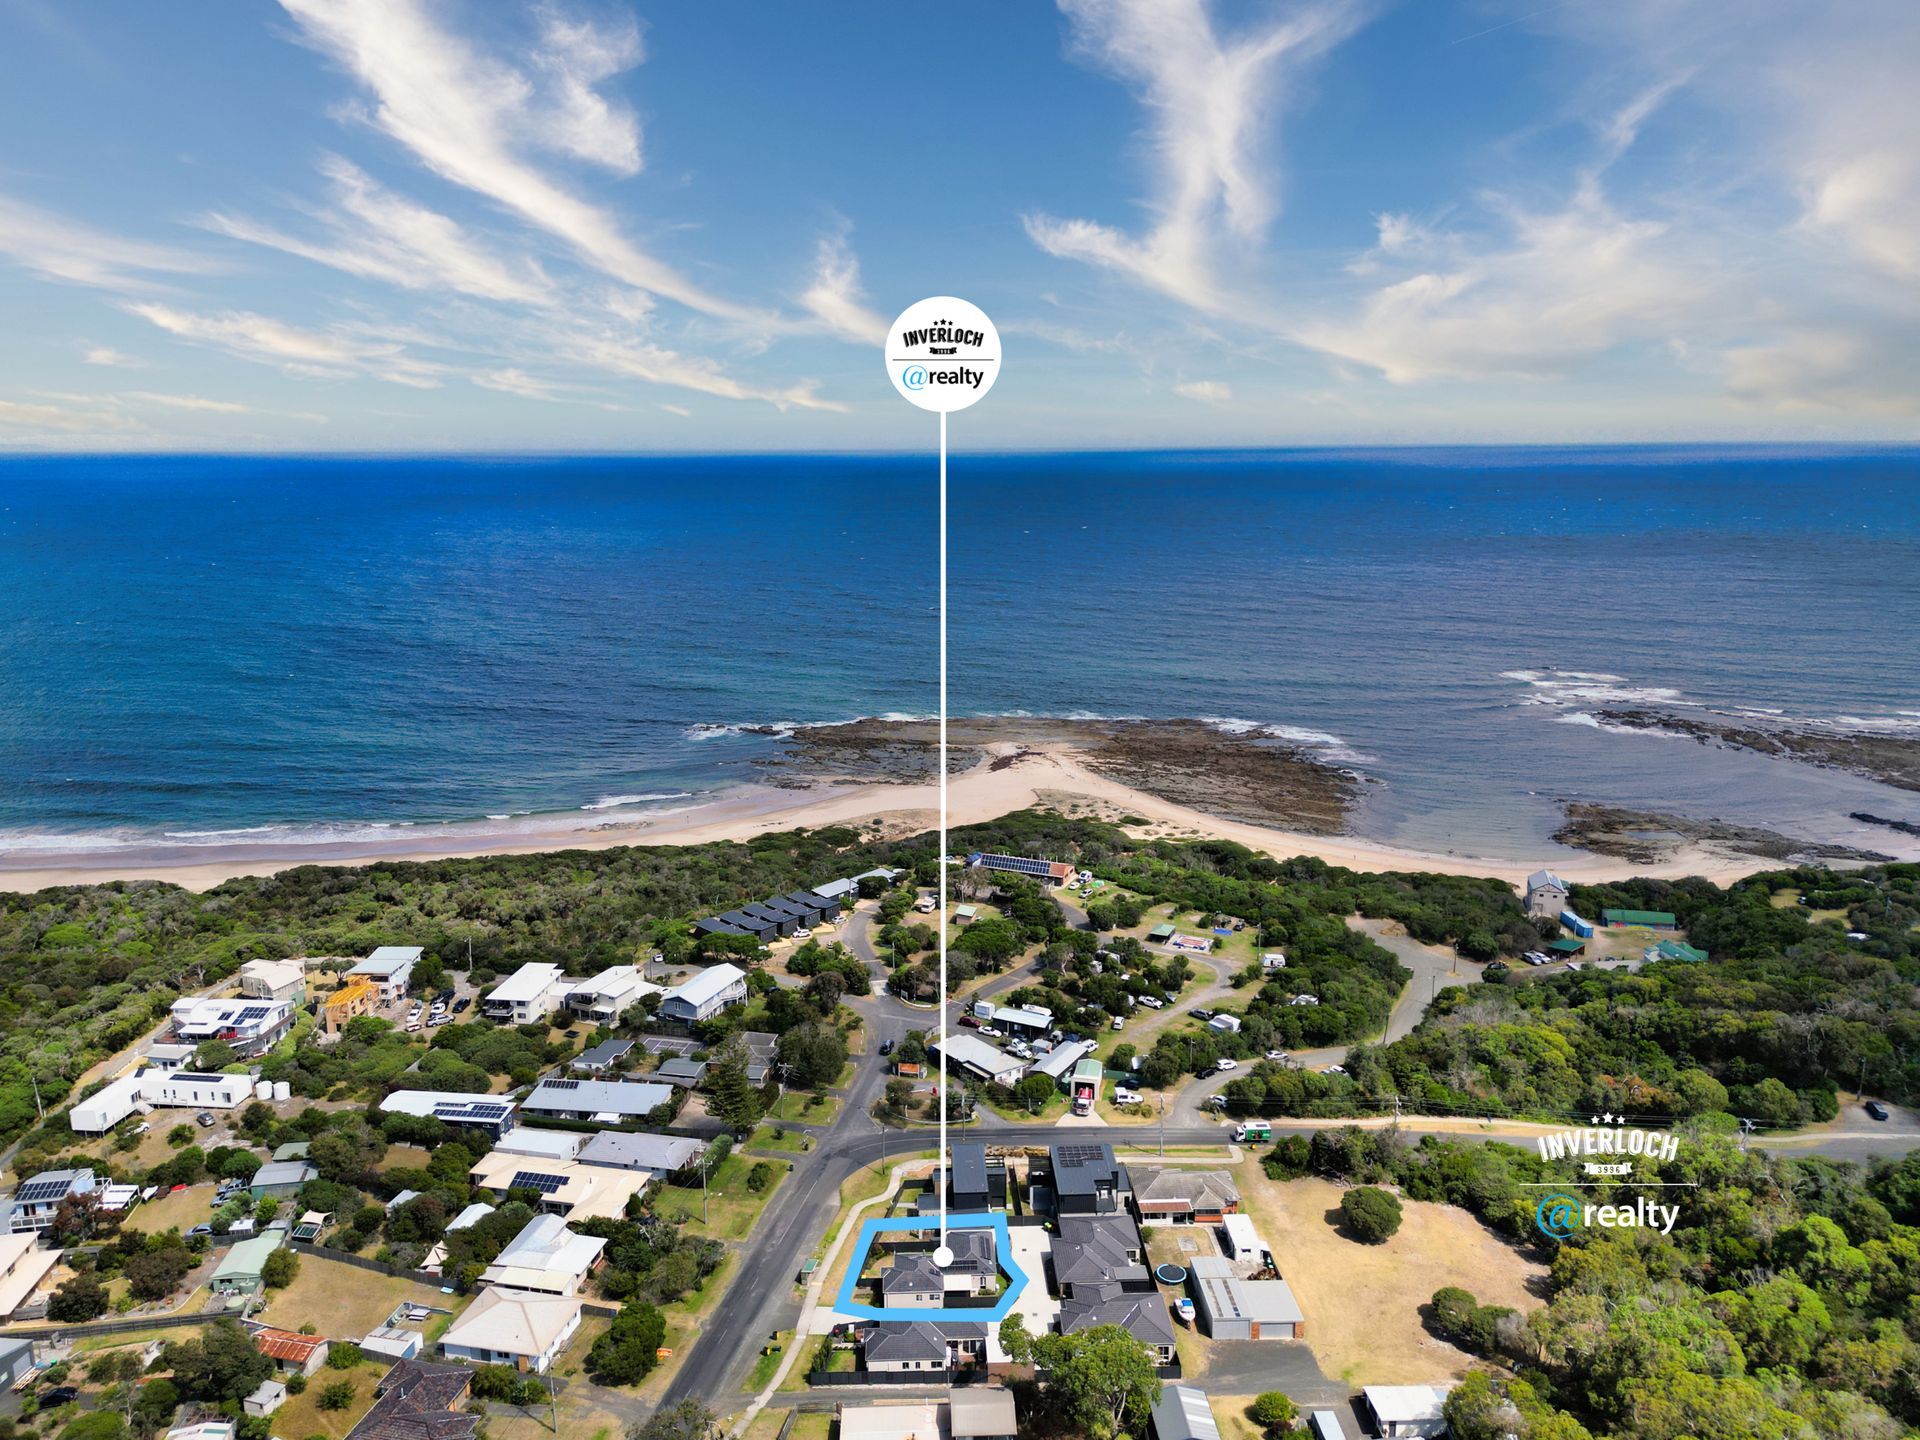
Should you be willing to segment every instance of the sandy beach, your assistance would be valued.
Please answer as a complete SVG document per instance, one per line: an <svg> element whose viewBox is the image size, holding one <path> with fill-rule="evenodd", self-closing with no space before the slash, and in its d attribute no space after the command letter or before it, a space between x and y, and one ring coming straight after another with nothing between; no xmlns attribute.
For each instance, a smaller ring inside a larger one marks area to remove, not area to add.
<svg viewBox="0 0 1920 1440"><path fill-rule="evenodd" d="M306 846L275 853L241 846L144 855L46 856L43 863L0 869L0 891L30 891L53 886L151 878L202 891L235 876L268 874L302 864L364 865L385 859L412 860L740 840L771 831L837 825L869 825L890 838L930 829L938 819L938 785L930 780L901 783L828 783L805 789L753 785L692 807L630 822L613 821L593 828L534 828L462 842L462 837L432 828L413 835L397 827L390 842ZM950 821L955 825L976 823L1035 806L1112 822L1135 817L1132 833L1153 837L1229 839L1282 859L1307 854L1339 866L1365 871L1408 870L1492 876L1517 884L1545 860L1570 881L1600 881L1633 875L1702 876L1723 884L1780 863L1707 844L1683 846L1655 865L1582 854L1498 857L1412 851L1340 836L1310 834L1223 818L1155 796L1095 772L1070 743L1006 743L986 747L987 758L949 780Z"/></svg>

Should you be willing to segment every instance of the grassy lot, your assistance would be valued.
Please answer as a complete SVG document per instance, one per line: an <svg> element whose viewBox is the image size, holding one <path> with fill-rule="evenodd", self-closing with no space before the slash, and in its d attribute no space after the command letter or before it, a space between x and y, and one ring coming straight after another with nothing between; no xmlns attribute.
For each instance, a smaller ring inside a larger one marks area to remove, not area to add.
<svg viewBox="0 0 1920 1440"><path fill-rule="evenodd" d="M770 1383L783 1358L786 1348L792 1343L794 1331L782 1330L756 1361L749 1375L745 1388L747 1394L756 1394Z"/></svg>
<svg viewBox="0 0 1920 1440"><path fill-rule="evenodd" d="M1276 1183L1250 1162L1236 1170L1245 1209L1251 1214L1308 1318L1307 1339L1324 1373L1355 1383L1371 1375L1390 1374L1398 1384L1445 1383L1463 1376L1474 1362L1468 1354L1431 1336L1418 1313L1440 1287L1459 1286L1473 1293L1482 1304L1505 1305L1526 1313L1543 1302L1529 1290L1547 1271L1495 1236L1466 1211L1455 1207L1405 1200L1402 1229L1386 1243L1369 1245L1350 1240L1328 1221L1344 1190L1319 1178Z"/></svg>
<svg viewBox="0 0 1920 1440"><path fill-rule="evenodd" d="M431 1158L430 1153L422 1147L409 1144L393 1144L376 1167L382 1173L398 1168L425 1169Z"/></svg>
<svg viewBox="0 0 1920 1440"><path fill-rule="evenodd" d="M912 1160L906 1171L907 1178L924 1178L931 1174L935 1152L928 1150L917 1154L906 1153L893 1157L877 1172L873 1169L863 1169L843 1183L840 1194L840 1207L834 1218L825 1228L821 1244L814 1250L812 1258L823 1259L834 1238L847 1223L852 1209L861 1203L891 1191L891 1167ZM821 1292L829 1303L838 1292L856 1248L850 1238L837 1255ZM881 1212L876 1206L863 1214L863 1220Z"/></svg>
<svg viewBox="0 0 1920 1440"><path fill-rule="evenodd" d="M1266 1432L1247 1414L1256 1397L1252 1395L1210 1396L1209 1400L1223 1440L1263 1440Z"/></svg>
<svg viewBox="0 0 1920 1440"><path fill-rule="evenodd" d="M785 1161L758 1162L735 1152L709 1177L707 1187L707 1221L702 1222L702 1189L660 1185L652 1192L654 1211L664 1217L686 1221L708 1235L723 1239L744 1239L790 1169ZM755 1163L771 1163L776 1173L768 1188L757 1195L747 1188L747 1175Z"/></svg>
<svg viewBox="0 0 1920 1440"><path fill-rule="evenodd" d="M193 1226L207 1222L211 1214L215 1186L210 1182L189 1187L185 1190L159 1196L135 1208L126 1227L149 1234L156 1234L177 1226L183 1234Z"/></svg>
<svg viewBox="0 0 1920 1440"><path fill-rule="evenodd" d="M292 1284L275 1294L259 1318L291 1330L311 1321L322 1336L356 1339L381 1324L404 1300L454 1310L466 1304L464 1297L443 1295L435 1288L400 1277L386 1276L308 1254L299 1257L299 1272Z"/></svg>
<svg viewBox="0 0 1920 1440"><path fill-rule="evenodd" d="M388 1368L385 1364L374 1362L362 1364L344 1372L323 1368L310 1378L307 1390L299 1396L290 1395L283 1406L272 1415L274 1433L300 1437L326 1436L330 1440L341 1440L372 1404L376 1385ZM344 1380L355 1386L354 1402L342 1410L320 1410L319 1394L329 1385Z"/></svg>
<svg viewBox="0 0 1920 1440"><path fill-rule="evenodd" d="M788 1131L776 1137L774 1125L763 1123L748 1140L746 1148L752 1151L791 1154L802 1153L808 1139L804 1131Z"/></svg>
<svg viewBox="0 0 1920 1440"><path fill-rule="evenodd" d="M1020 1124L1048 1124L1069 1113L1070 1105L1065 1096L1057 1091L1044 1106L1033 1112L1017 1104L1002 1106L994 1103L983 1089L975 1095L980 1107L1008 1122Z"/></svg>
<svg viewBox="0 0 1920 1440"><path fill-rule="evenodd" d="M803 1091L790 1091L782 1095L768 1115L772 1119L823 1125L831 1124L837 1115L841 1104L838 1098L828 1095L819 1095Z"/></svg>

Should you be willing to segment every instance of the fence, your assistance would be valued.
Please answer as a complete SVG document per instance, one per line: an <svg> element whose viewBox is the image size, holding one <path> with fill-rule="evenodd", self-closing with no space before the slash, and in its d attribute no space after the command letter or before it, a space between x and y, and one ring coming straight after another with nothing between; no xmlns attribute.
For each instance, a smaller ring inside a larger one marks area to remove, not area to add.
<svg viewBox="0 0 1920 1440"><path fill-rule="evenodd" d="M443 1276L423 1271L404 1268L308 1241L290 1241L288 1247L299 1253L310 1255L379 1274L411 1280L438 1288L445 1283Z"/></svg>
<svg viewBox="0 0 1920 1440"><path fill-rule="evenodd" d="M88 1336L205 1325L223 1317L218 1314L196 1312L184 1314L177 1313L143 1317L129 1316L85 1322L54 1323L42 1325L24 1325L16 1324L0 1327L0 1338L47 1340L70 1336Z"/></svg>
<svg viewBox="0 0 1920 1440"><path fill-rule="evenodd" d="M986 1383L988 1376L983 1366L973 1366L943 1372L937 1370L902 1372L883 1371L811 1372L806 1377L808 1385L829 1388L904 1385L946 1387L958 1387Z"/></svg>

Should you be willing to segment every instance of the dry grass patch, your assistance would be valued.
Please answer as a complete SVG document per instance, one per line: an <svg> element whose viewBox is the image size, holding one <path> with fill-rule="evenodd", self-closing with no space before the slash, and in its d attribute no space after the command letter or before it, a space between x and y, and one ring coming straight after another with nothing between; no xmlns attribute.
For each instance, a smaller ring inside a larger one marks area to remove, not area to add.
<svg viewBox="0 0 1920 1440"><path fill-rule="evenodd" d="M330 1440L341 1440L372 1405L377 1384L390 1366L377 1359L371 1363L365 1363L343 1372L324 1367L311 1377L306 1391L298 1396L291 1395L272 1417L274 1434L301 1437L325 1436ZM344 1380L354 1384L354 1401L342 1410L321 1410L318 1404L319 1395L328 1386Z"/></svg>
<svg viewBox="0 0 1920 1440"><path fill-rule="evenodd" d="M215 1186L211 1183L192 1185L184 1190L161 1195L136 1207L128 1218L125 1228L139 1230L148 1234L155 1234L177 1227L183 1234L193 1226L207 1222L211 1214Z"/></svg>
<svg viewBox="0 0 1920 1440"><path fill-rule="evenodd" d="M463 1298L441 1294L439 1290L402 1277L387 1276L309 1254L299 1256L299 1272L292 1284L275 1294L260 1317L271 1324L297 1330L303 1323L313 1323L318 1333L332 1339L357 1339L378 1326L404 1301L455 1310L466 1304Z"/></svg>
<svg viewBox="0 0 1920 1440"><path fill-rule="evenodd" d="M1460 1208L1405 1199L1402 1229L1384 1244L1368 1245L1347 1238L1326 1217L1337 1208L1343 1188L1318 1178L1276 1183L1252 1163L1238 1169L1244 1208L1251 1212L1306 1316L1306 1338L1325 1374L1356 1383L1443 1383L1464 1375L1473 1361L1466 1353L1430 1335L1419 1314L1434 1292L1449 1285L1466 1288L1481 1302L1529 1312L1544 1303L1527 1286L1547 1275L1546 1267L1526 1258Z"/></svg>

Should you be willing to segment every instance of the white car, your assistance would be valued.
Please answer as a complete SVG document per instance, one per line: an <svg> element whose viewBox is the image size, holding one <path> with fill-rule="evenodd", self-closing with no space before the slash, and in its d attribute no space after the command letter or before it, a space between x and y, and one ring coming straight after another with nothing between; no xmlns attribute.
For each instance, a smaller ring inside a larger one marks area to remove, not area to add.
<svg viewBox="0 0 1920 1440"><path fill-rule="evenodd" d="M1115 1016L1110 1023L1110 1029L1115 1032L1123 1031L1125 1023L1123 1017Z"/></svg>
<svg viewBox="0 0 1920 1440"><path fill-rule="evenodd" d="M1164 1002L1157 997L1149 996L1140 997L1139 1003L1144 1006L1157 1010L1164 1007Z"/></svg>
<svg viewBox="0 0 1920 1440"><path fill-rule="evenodd" d="M1124 1105L1140 1103L1141 1097L1139 1093L1126 1087L1117 1087L1113 1094L1114 1103Z"/></svg>
<svg viewBox="0 0 1920 1440"><path fill-rule="evenodd" d="M1347 1073L1343 1066L1336 1064L1323 1067L1320 1073L1332 1075L1344 1075Z"/></svg>
<svg viewBox="0 0 1920 1440"><path fill-rule="evenodd" d="M1266 1060L1276 1062L1285 1062L1288 1058L1288 1053L1283 1050L1277 1049L1271 1049L1266 1052L1265 1057Z"/></svg>
<svg viewBox="0 0 1920 1440"><path fill-rule="evenodd" d="M813 933L811 929L807 927L798 927L792 933L792 938L799 941L804 941L810 939Z"/></svg>
<svg viewBox="0 0 1920 1440"><path fill-rule="evenodd" d="M982 1025L978 1032L982 1037L997 1038L1002 1038L1005 1032L993 1025Z"/></svg>
<svg viewBox="0 0 1920 1440"><path fill-rule="evenodd" d="M1535 951L1525 952L1523 957L1528 964L1538 966L1549 963L1549 957L1543 953Z"/></svg>
<svg viewBox="0 0 1920 1440"><path fill-rule="evenodd" d="M1237 1061L1231 1057L1220 1057L1215 1063L1216 1072L1227 1072L1237 1069Z"/></svg>

